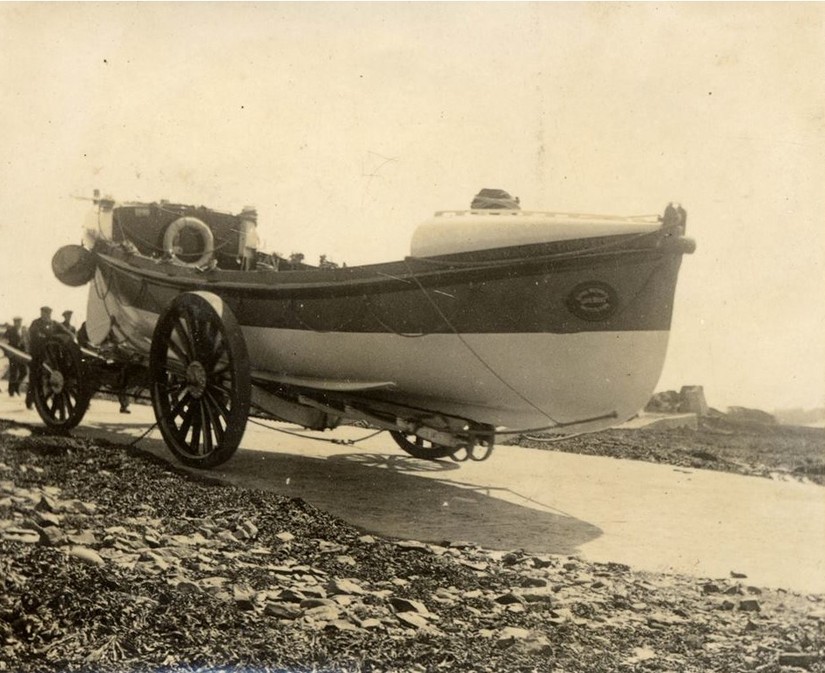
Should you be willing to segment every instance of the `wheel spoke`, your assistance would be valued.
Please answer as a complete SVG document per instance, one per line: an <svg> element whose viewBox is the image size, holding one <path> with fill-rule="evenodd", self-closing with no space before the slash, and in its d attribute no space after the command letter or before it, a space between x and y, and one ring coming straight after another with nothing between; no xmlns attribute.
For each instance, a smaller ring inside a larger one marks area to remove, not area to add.
<svg viewBox="0 0 825 673"><path fill-rule="evenodd" d="M214 364L210 371L213 376L218 376L226 372L230 371L231 367L231 362L228 358L225 360L220 360Z"/></svg>
<svg viewBox="0 0 825 673"><path fill-rule="evenodd" d="M214 431L216 442L219 446L223 440L224 428L221 424L221 419L225 422L225 417L222 417L219 409L214 404L214 402L208 394L205 400L205 407L208 414L211 426Z"/></svg>
<svg viewBox="0 0 825 673"><path fill-rule="evenodd" d="M202 332L200 328L200 324L192 314L191 310L186 310L182 312L182 316L189 334L192 354L192 359L202 359L200 355L202 346Z"/></svg>
<svg viewBox="0 0 825 673"><path fill-rule="evenodd" d="M227 398L231 398L233 394L232 389L232 383L231 379L222 378L220 379L213 379L209 381L208 386L209 389L219 391Z"/></svg>
<svg viewBox="0 0 825 673"><path fill-rule="evenodd" d="M192 436L190 447L193 451L193 453L200 454L200 438L202 423L202 418L201 418L199 405L193 404L191 408L193 413Z"/></svg>
<svg viewBox="0 0 825 673"><path fill-rule="evenodd" d="M205 365L210 365L214 357L216 349L216 335L219 329L210 322L203 323L197 321L195 325L199 328L197 333L198 337L197 343L199 359Z"/></svg>
<svg viewBox="0 0 825 673"><path fill-rule="evenodd" d="M193 421L194 411L193 407L190 405L185 412L182 417L182 421L181 425L179 429L180 435L184 440L187 435L189 431Z"/></svg>
<svg viewBox="0 0 825 673"><path fill-rule="evenodd" d="M227 346L226 340L220 328L216 326L215 333L213 340L214 347L216 352L226 352Z"/></svg>
<svg viewBox="0 0 825 673"><path fill-rule="evenodd" d="M190 403L192 399L192 395L187 392L177 403L174 408L171 409L170 417L173 419L179 416L182 416L184 411L184 407Z"/></svg>
<svg viewBox="0 0 825 673"><path fill-rule="evenodd" d="M207 390L205 393L207 399L212 406L212 407L221 418L223 418L225 423L228 423L229 410L224 403L213 395L211 390Z"/></svg>
<svg viewBox="0 0 825 673"><path fill-rule="evenodd" d="M220 327L213 320L207 320L202 326L201 332L204 343L208 346L210 353L214 351L217 345L217 340L220 333Z"/></svg>
<svg viewBox="0 0 825 673"><path fill-rule="evenodd" d="M204 450L205 455L211 454L213 450L212 435L211 430L212 426L211 421L211 417L202 398L199 402L200 409L203 422Z"/></svg>
<svg viewBox="0 0 825 673"><path fill-rule="evenodd" d="M181 379L179 379L172 383L168 383L165 387L165 391L167 395L170 399L178 399L182 391L186 390L188 385L187 382Z"/></svg>
<svg viewBox="0 0 825 673"><path fill-rule="evenodd" d="M233 383L231 379L222 379L222 380L210 382L209 387L220 392L225 398L230 399L233 397Z"/></svg>
<svg viewBox="0 0 825 673"><path fill-rule="evenodd" d="M185 364L189 358L187 356L183 348L174 341L174 335L173 333L168 341L169 349L180 362ZM168 356L167 357L167 369L170 364Z"/></svg>
<svg viewBox="0 0 825 673"><path fill-rule="evenodd" d="M209 381L218 384L223 383L227 383L231 385L233 377L232 366L230 362L219 362L219 368L213 368L209 375Z"/></svg>
<svg viewBox="0 0 825 673"><path fill-rule="evenodd" d="M174 334L177 334L183 349L185 351L184 364L190 360L195 359L195 355L192 338L187 329L187 326L179 320L176 320L173 326L173 333L170 337L170 342L171 342Z"/></svg>
<svg viewBox="0 0 825 673"><path fill-rule="evenodd" d="M212 349L207 362L208 369L214 373L218 373L225 370L230 366L229 357L229 353L227 349L227 345L220 331L216 331L216 337L212 343Z"/></svg>
<svg viewBox="0 0 825 673"><path fill-rule="evenodd" d="M186 375L183 369L177 370L177 363L175 368L171 368L167 367L165 371L167 381L166 385L168 390L170 387L179 386L184 386L188 385Z"/></svg>
<svg viewBox="0 0 825 673"><path fill-rule="evenodd" d="M224 345L220 345L209 359L207 363L207 367L211 374L221 374L231 369L231 362L229 358L229 354Z"/></svg>
<svg viewBox="0 0 825 673"><path fill-rule="evenodd" d="M214 369L210 372L209 379L210 383L217 384L217 385L224 384L228 385L231 388L233 384L233 373L231 367L231 363L224 363L222 362L219 369Z"/></svg>

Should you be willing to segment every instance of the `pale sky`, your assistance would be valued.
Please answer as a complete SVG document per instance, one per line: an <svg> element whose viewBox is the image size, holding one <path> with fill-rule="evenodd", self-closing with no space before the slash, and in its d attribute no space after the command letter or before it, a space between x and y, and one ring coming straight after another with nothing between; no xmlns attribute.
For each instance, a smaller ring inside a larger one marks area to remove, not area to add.
<svg viewBox="0 0 825 673"><path fill-rule="evenodd" d="M698 383L712 406L803 407L825 406L825 29L822 3L527 4L505 3L182 3L0 3L0 195L2 199L0 270L0 323L19 313L29 323L42 303L75 310L78 324L85 313L86 289L67 289L51 276L50 257L62 244L78 242L86 201L96 187L120 200L173 200L237 212L246 204L256 205L267 251L303 252L312 263L322 254L349 265L398 259L408 254L412 229L436 210L466 207L481 186L508 189L528 209L623 214L659 214L672 199L683 203L698 251L683 259L668 357L658 391Z"/></svg>

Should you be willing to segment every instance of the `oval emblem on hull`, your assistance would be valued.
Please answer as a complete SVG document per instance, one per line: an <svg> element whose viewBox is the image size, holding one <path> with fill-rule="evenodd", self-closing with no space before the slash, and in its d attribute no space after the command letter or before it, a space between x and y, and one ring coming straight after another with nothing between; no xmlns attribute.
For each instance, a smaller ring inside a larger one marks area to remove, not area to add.
<svg viewBox="0 0 825 673"><path fill-rule="evenodd" d="M569 310L579 318L590 321L601 321L610 318L615 312L618 307L618 297L616 292L609 284L598 281L591 281L578 284L567 297L566 304Z"/></svg>

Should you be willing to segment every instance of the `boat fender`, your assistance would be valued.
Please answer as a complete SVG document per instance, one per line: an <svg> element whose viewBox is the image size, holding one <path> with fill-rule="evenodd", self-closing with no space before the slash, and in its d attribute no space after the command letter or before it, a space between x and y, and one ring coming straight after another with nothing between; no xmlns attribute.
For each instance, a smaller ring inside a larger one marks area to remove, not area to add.
<svg viewBox="0 0 825 673"><path fill-rule="evenodd" d="M665 236L656 247L662 252L674 254L693 254L696 249L696 243L694 239L681 236L676 237L672 236Z"/></svg>
<svg viewBox="0 0 825 673"><path fill-rule="evenodd" d="M203 221L194 217L184 216L172 222L165 231L163 241L163 248L166 255L177 260L181 265L189 267L202 267L207 265L211 262L214 252L214 238L211 230ZM182 232L187 229L195 232L200 235L203 244L201 256L195 262L187 262L180 258L181 250L177 243Z"/></svg>
<svg viewBox="0 0 825 673"><path fill-rule="evenodd" d="M93 253L85 247L78 245L66 245L57 250L52 259L52 269L56 278L65 285L72 287L79 287L91 281L94 276L96 268L96 261Z"/></svg>

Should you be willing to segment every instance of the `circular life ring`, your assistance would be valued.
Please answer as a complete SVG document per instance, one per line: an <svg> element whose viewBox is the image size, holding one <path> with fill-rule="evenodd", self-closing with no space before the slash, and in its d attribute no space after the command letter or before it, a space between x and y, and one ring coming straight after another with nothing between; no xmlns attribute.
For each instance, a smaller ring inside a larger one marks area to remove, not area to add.
<svg viewBox="0 0 825 673"><path fill-rule="evenodd" d="M207 265L212 259L214 252L214 238L211 230L202 220L189 216L179 218L168 225L163 237L163 248L166 255L177 259L180 264L189 267L201 267ZM181 250L176 244L183 230L191 230L199 234L203 242L202 254L197 260L190 262L185 261L181 256Z"/></svg>

